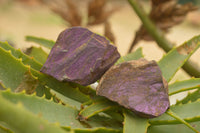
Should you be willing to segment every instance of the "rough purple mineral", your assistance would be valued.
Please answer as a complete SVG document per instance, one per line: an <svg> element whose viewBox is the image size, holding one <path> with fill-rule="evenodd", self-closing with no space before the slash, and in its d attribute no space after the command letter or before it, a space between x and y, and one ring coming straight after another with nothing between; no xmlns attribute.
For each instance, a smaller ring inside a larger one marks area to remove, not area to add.
<svg viewBox="0 0 200 133"><path fill-rule="evenodd" d="M137 114L143 117L150 118L156 117L162 114L169 108L168 87L167 83L163 77L161 71L159 67L155 61L148 61L144 59L141 59L122 63L116 66L112 66L103 76L100 80L99 84L97 87L97 94L105 97L120 104L121 105L131 110Z"/></svg>
<svg viewBox="0 0 200 133"><path fill-rule="evenodd" d="M92 32L85 28L79 27L75 27L67 29L61 32L55 44L50 53L46 62L42 67L41 72L45 73L52 76L60 81L68 81L77 83L83 85L88 85L98 80L117 60L121 56L118 52L116 47L110 44L110 43L106 38L96 34Z"/></svg>

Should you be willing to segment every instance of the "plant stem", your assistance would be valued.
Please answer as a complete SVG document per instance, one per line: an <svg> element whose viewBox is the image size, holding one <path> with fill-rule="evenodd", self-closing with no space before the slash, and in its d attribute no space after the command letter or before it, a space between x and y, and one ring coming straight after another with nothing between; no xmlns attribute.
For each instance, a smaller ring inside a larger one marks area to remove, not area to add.
<svg viewBox="0 0 200 133"><path fill-rule="evenodd" d="M136 1L138 0L128 0L128 1L138 16L141 20L144 26L150 35L154 38L158 45L164 49L166 51L170 51L173 46L165 39L163 34L154 24L149 18L142 7L139 2Z"/></svg>
<svg viewBox="0 0 200 133"><path fill-rule="evenodd" d="M200 77L200 67L198 66L199 65L190 60L189 60L181 67L190 75L196 77Z"/></svg>
<svg viewBox="0 0 200 133"><path fill-rule="evenodd" d="M148 33L152 36L160 47L166 52L167 52L171 50L173 46L164 36L161 30L158 29L155 25L149 18L138 1L136 0L128 0L128 1L138 16L141 20ZM198 66L190 60L186 62L182 68L190 75L196 77L200 77L200 68L198 68ZM132 47L130 47L129 51L131 51Z"/></svg>
<svg viewBox="0 0 200 133"><path fill-rule="evenodd" d="M165 113L172 117L184 124L192 130L197 133L200 133L199 131L198 131L194 128L187 122L178 116L173 112L169 109L167 109L169 110Z"/></svg>

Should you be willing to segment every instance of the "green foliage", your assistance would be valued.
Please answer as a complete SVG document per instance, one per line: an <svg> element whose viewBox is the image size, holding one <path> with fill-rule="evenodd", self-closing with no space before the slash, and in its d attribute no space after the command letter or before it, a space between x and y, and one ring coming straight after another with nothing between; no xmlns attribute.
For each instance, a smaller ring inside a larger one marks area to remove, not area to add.
<svg viewBox="0 0 200 133"><path fill-rule="evenodd" d="M32 47L26 50L26 54L30 56L31 57L32 57L42 64L44 64L47 58L48 54L40 47Z"/></svg>
<svg viewBox="0 0 200 133"><path fill-rule="evenodd" d="M118 106L112 102L111 102L107 100L103 99L103 100L96 101L92 104L88 106L80 111L79 115L82 115L80 116L84 118L82 119L87 119L99 113L100 112L104 112L108 110L114 109Z"/></svg>
<svg viewBox="0 0 200 133"><path fill-rule="evenodd" d="M22 104L21 103L15 104L14 104L9 101L5 99L4 99L2 95L0 95L0 107L1 105L0 112L0 121L4 121L5 122L10 126L11 126L15 133L28 133L26 132L33 133L56 133L54 132L61 133L67 133L62 128L55 124L51 124L43 119L38 115L34 115L34 114L26 110Z"/></svg>
<svg viewBox="0 0 200 133"><path fill-rule="evenodd" d="M171 95L186 91L196 89L200 89L200 78L193 78L188 80L182 81L178 81L174 83L169 86L169 95Z"/></svg>
<svg viewBox="0 0 200 133"><path fill-rule="evenodd" d="M199 100L197 101L186 104L174 105L169 108L173 111L173 112L177 114L183 119L188 122L193 122L200 121L200 111L199 113L200 107L200 102ZM152 124L157 124L155 125L160 124L158 125L165 124L179 124L181 123L177 120L173 118L166 114L163 114L163 115L157 118L151 119L150 122Z"/></svg>
<svg viewBox="0 0 200 133"><path fill-rule="evenodd" d="M3 133L13 133L10 128L11 127L7 127L9 126L5 124L7 123L4 123L0 122L0 132Z"/></svg>
<svg viewBox="0 0 200 133"><path fill-rule="evenodd" d="M135 52L128 54L127 55L120 58L116 63L117 64L121 63L125 61L136 60L145 56L143 55L142 51L142 48L138 48Z"/></svg>
<svg viewBox="0 0 200 133"><path fill-rule="evenodd" d="M104 127L109 120L111 124L107 124L107 127L110 127L117 128L118 124L116 125L109 119L105 117L98 116L101 121L100 123L98 120L88 121L83 124L82 122L77 119L78 115L78 111L77 109L70 106L71 105L66 105L64 106L60 103L56 103L51 100L47 100L44 98L40 98L34 95L27 95L23 93L19 93L15 94L10 92L11 91L4 91L0 93L3 98L15 104L19 103L24 106L22 107L24 108L30 112L31 112L36 115L38 115L49 122L50 123L59 123L60 126L68 128L76 129L81 128L85 128L89 125L93 125L94 129L96 127ZM105 125L102 125L102 123L105 123Z"/></svg>
<svg viewBox="0 0 200 133"><path fill-rule="evenodd" d="M191 130L184 125L182 124L175 124L171 125L153 125L148 128L148 132L146 133L179 133L177 132L184 133L195 133L193 132L195 131ZM200 131L200 122L194 122L189 124L192 125L194 127L195 127L196 130Z"/></svg>
<svg viewBox="0 0 200 133"><path fill-rule="evenodd" d="M199 114L200 106L199 94L200 88L200 78L192 78L188 80L175 82L169 85L169 95L179 94L181 92L196 89L194 92L190 92L187 97L173 105L166 113L159 117L152 119L141 118L132 112L105 98L96 95L96 91L89 86L85 87L74 83L60 82L53 78L40 72L40 70L48 55L40 48L32 47L27 54L15 49L6 42L0 42L0 85L7 90L0 90L0 116L0 132L5 133L13 133L40 132L45 133L58 132L93 133L146 133L169 133L178 131L190 133L200 131L200 112ZM163 73L163 75L169 82L173 77L174 75L195 51L200 45L199 41L200 37L197 36L177 48L173 49L162 58L158 63ZM135 52L120 58L116 64L126 61L139 59L143 56L141 47L135 51ZM35 42L50 49L54 44L54 42L44 39L28 36L27 40Z"/></svg>
<svg viewBox="0 0 200 133"><path fill-rule="evenodd" d="M187 104L189 102L193 102L197 101L200 97L199 93L200 95L200 89L199 89L193 92L188 92L188 95L184 98L181 100L176 102L178 103L175 104L179 105L177 104Z"/></svg>
<svg viewBox="0 0 200 133"><path fill-rule="evenodd" d="M143 118L141 118L137 116L131 112L126 110L124 110L124 133L146 133L147 131L147 129L149 125L148 121L150 120Z"/></svg>
<svg viewBox="0 0 200 133"><path fill-rule="evenodd" d="M195 37L179 46L180 47L174 48L169 52L159 61L159 65L162 71L163 75L168 82L171 80L174 75L184 64L189 58L200 46L200 36L197 36Z"/></svg>
<svg viewBox="0 0 200 133"><path fill-rule="evenodd" d="M20 84L23 80L24 74L29 71L30 67L26 66L22 63L22 59L17 59L13 60L8 57L11 56L11 51L5 52L6 51L1 48L0 49L1 56L0 59L0 72L1 70L0 77L1 81L3 85L5 85L6 88L12 88L10 89L15 90Z"/></svg>
<svg viewBox="0 0 200 133"><path fill-rule="evenodd" d="M45 39L43 38L31 36L26 36L26 41L31 42L33 42L45 47L51 49L55 43L54 41Z"/></svg>
<svg viewBox="0 0 200 133"><path fill-rule="evenodd" d="M23 64L26 65L30 65L31 67L32 68L36 70L40 70L42 66L42 64L41 64L35 60L35 59L28 56L23 53L18 49L18 50L15 49L6 42L0 42L0 47L4 49L4 50L11 51L12 55L16 58L22 60Z"/></svg>

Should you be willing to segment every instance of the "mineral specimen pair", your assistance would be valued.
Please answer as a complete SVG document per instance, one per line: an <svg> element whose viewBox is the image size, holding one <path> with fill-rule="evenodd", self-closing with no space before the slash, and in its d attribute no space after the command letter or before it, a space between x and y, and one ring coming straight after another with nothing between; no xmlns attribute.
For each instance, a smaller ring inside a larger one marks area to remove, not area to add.
<svg viewBox="0 0 200 133"><path fill-rule="evenodd" d="M97 87L97 94L105 97L131 110L137 114L144 117L151 118L158 116L164 113L169 107L169 101L167 89L167 83L162 76L161 71L155 61L149 61L142 59L122 63L118 65L113 65L120 57L120 55L115 46L114 46L105 38L92 32L85 28L79 27L74 27L63 31L59 36L55 44L50 53L46 62L40 71L52 76L60 81L65 81L74 82L83 85L88 85L95 82L100 79L99 85Z"/></svg>

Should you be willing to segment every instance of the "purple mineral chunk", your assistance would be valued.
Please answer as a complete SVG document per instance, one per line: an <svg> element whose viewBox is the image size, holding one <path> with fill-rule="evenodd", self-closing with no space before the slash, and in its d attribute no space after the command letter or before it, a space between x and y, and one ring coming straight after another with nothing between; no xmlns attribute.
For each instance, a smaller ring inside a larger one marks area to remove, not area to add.
<svg viewBox="0 0 200 133"><path fill-rule="evenodd" d="M121 105L131 110L142 117L151 118L159 116L165 112L169 107L168 87L167 83L163 77L161 71L159 67L155 61L148 61L144 59L141 59L122 63L116 66L112 66L103 76L100 80L99 84L97 87L97 94L105 97L120 104Z"/></svg>
<svg viewBox="0 0 200 133"><path fill-rule="evenodd" d="M61 32L56 42L49 55L47 60L40 71L52 76L60 81L68 81L77 83L83 85L88 85L98 80L117 60L121 56L118 52L116 47L111 44L106 38L92 32L85 28L79 27L74 27L68 29Z"/></svg>

